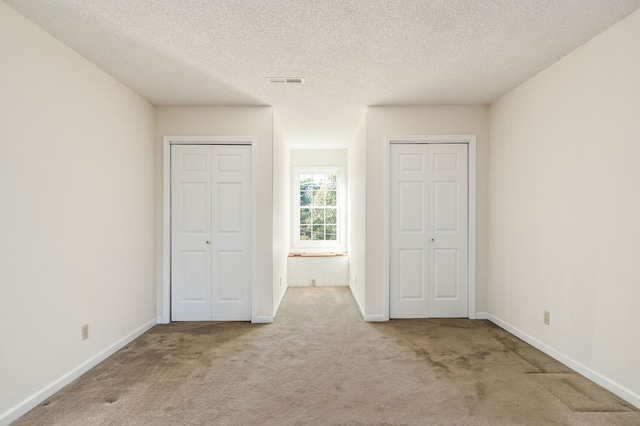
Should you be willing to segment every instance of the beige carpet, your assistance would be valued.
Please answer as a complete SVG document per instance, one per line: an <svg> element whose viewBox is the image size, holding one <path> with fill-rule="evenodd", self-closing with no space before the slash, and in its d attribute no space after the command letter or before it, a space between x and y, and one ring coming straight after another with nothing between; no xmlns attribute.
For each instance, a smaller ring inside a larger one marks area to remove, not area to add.
<svg viewBox="0 0 640 426"><path fill-rule="evenodd" d="M19 420L17 425L640 425L640 411L526 344L486 321L454 320L397 320L386 323L363 323L347 288L290 288L275 323L268 325L252 325L248 323L178 323L157 326Z"/></svg>

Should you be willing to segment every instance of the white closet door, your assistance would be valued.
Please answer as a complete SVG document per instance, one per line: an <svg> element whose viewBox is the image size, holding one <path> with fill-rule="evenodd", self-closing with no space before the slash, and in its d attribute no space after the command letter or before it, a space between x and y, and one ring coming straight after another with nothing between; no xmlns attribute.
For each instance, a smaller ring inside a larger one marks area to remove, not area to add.
<svg viewBox="0 0 640 426"><path fill-rule="evenodd" d="M467 273L468 229L467 150L467 144L391 144L390 152L390 318L467 317Z"/></svg>
<svg viewBox="0 0 640 426"><path fill-rule="evenodd" d="M247 146L201 145L176 145L171 148L171 303L173 321L206 320L251 320L251 242L252 238L251 219L252 200L251 179L251 148Z"/></svg>
<svg viewBox="0 0 640 426"><path fill-rule="evenodd" d="M431 210L428 224L430 241L429 246L429 317L468 317L468 165L466 144L429 144L430 165L429 194Z"/></svg>
<svg viewBox="0 0 640 426"><path fill-rule="evenodd" d="M218 145L213 147L212 169L212 202L213 206L212 235L212 320L251 320L251 216L252 207L251 172L251 148L247 146L232 146Z"/></svg>
<svg viewBox="0 0 640 426"><path fill-rule="evenodd" d="M207 320L211 318L211 242L212 208L211 195L212 191L211 146L197 146L175 145L171 147L171 306L172 321Z"/></svg>
<svg viewBox="0 0 640 426"><path fill-rule="evenodd" d="M429 202L428 183L428 145L413 144L409 145L391 144L390 149L391 166L390 171L390 310L390 318L417 318L427 316L428 308L428 237Z"/></svg>

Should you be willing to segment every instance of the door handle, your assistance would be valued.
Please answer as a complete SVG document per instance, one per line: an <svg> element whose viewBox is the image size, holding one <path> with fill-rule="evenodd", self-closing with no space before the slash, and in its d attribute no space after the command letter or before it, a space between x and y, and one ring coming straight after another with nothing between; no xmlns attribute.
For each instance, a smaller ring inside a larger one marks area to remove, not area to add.
<svg viewBox="0 0 640 426"><path fill-rule="evenodd" d="M211 241L207 240L206 243L208 245L212 244L211 243Z"/></svg>
<svg viewBox="0 0 640 426"><path fill-rule="evenodd" d="M430 241L430 243L434 243L435 241L435 239L431 238Z"/></svg>

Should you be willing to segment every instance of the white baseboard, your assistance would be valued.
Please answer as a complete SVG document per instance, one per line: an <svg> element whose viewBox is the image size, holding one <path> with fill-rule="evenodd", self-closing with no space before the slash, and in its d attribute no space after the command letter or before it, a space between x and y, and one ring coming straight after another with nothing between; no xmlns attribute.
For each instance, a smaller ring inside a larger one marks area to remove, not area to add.
<svg viewBox="0 0 640 426"><path fill-rule="evenodd" d="M360 303L360 302L356 296L351 285L348 286L353 299L355 301L361 317L364 321L365 316L364 311Z"/></svg>
<svg viewBox="0 0 640 426"><path fill-rule="evenodd" d="M489 320L493 323L519 338L580 374L628 402L638 408L640 408L640 395L571 358L557 351L551 347L521 330L490 314L487 314Z"/></svg>
<svg viewBox="0 0 640 426"><path fill-rule="evenodd" d="M381 314L376 314L374 315L365 315L364 317L364 321L367 322L385 322L389 320L383 315Z"/></svg>
<svg viewBox="0 0 640 426"><path fill-rule="evenodd" d="M273 316L274 320L277 315L278 312L286 294L289 288L288 286L287 286L281 296L274 310Z"/></svg>
<svg viewBox="0 0 640 426"><path fill-rule="evenodd" d="M272 316L256 316L252 321L252 323L259 324L264 324L273 323L274 321L274 317Z"/></svg>
<svg viewBox="0 0 640 426"><path fill-rule="evenodd" d="M86 361L68 373L58 379L41 390L0 415L0 426L5 426L16 420L63 388L106 359L150 329L158 322L156 318L143 325L128 335L124 337Z"/></svg>
<svg viewBox="0 0 640 426"><path fill-rule="evenodd" d="M475 317L475 319L480 320L488 320L489 318L489 314L486 312L476 312Z"/></svg>

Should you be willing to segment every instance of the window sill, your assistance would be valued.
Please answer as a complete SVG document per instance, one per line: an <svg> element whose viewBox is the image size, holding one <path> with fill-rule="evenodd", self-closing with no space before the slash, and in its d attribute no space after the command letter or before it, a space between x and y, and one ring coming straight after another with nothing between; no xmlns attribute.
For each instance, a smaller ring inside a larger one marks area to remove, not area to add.
<svg viewBox="0 0 640 426"><path fill-rule="evenodd" d="M329 257L348 256L348 254L343 252L296 252L294 253L289 253L288 257Z"/></svg>

